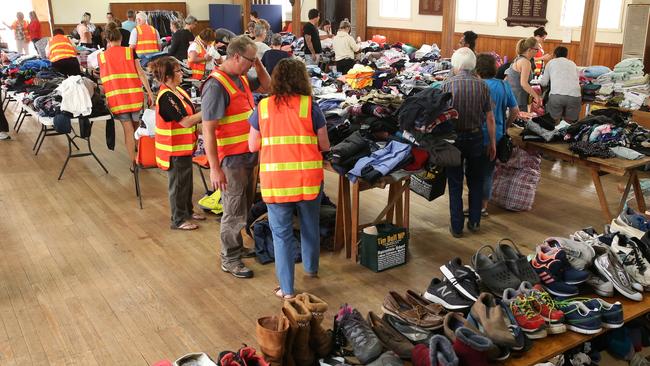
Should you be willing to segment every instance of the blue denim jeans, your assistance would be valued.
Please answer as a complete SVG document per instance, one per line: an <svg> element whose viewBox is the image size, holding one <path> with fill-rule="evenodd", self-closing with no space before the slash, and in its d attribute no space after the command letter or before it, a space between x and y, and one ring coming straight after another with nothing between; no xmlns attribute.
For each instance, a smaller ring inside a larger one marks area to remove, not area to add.
<svg viewBox="0 0 650 366"><path fill-rule="evenodd" d="M272 232L275 257L276 274L282 291L285 295L294 294L294 280L296 239L293 232L293 215L297 208L300 222L300 245L304 270L314 274L318 272L319 264L320 244L319 223L320 205L322 193L314 200L285 203L267 204L270 228Z"/></svg>
<svg viewBox="0 0 650 366"><path fill-rule="evenodd" d="M481 131L474 133L459 133L454 145L461 151L461 165L457 167L446 168L449 191L450 214L451 220L451 227L454 232L459 233L463 231L464 224L463 205L462 195L463 193L463 174L466 176L469 193L469 221L473 223L480 223L483 193L484 167L482 132Z"/></svg>
<svg viewBox="0 0 650 366"><path fill-rule="evenodd" d="M490 200L492 191L493 177L495 169L496 164L496 160L490 161L488 156L485 153L483 156L485 162L484 171L483 194L482 200Z"/></svg>

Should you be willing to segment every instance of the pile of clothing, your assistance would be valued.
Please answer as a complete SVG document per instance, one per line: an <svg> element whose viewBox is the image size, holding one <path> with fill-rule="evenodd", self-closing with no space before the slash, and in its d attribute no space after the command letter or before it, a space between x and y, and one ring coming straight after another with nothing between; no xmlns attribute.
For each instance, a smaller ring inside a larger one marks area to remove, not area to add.
<svg viewBox="0 0 650 366"><path fill-rule="evenodd" d="M592 66L582 69L580 79L583 86L583 100L592 101L609 106L618 107L633 110L649 108L643 104L650 94L650 75L644 74L643 70L644 66L642 60L638 58L630 58L621 61L611 70L604 66Z"/></svg>
<svg viewBox="0 0 650 366"><path fill-rule="evenodd" d="M522 133L522 139L529 141L552 142L569 142L571 151L583 157L594 157L607 158L616 157L629 160L641 159L645 154L650 152L650 131L630 121L631 113L612 108L596 109L588 116L572 124L562 122L556 126L554 120L548 115L539 116L528 120Z"/></svg>

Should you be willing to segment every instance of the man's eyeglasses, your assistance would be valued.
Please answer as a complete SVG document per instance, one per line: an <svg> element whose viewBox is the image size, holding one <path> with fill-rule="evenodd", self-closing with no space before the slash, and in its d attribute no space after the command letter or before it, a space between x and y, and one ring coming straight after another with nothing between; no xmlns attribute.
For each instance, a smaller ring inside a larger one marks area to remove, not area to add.
<svg viewBox="0 0 650 366"><path fill-rule="evenodd" d="M240 54L241 57L252 63L253 63L255 62L255 58L251 58L253 59L247 57L242 54Z"/></svg>

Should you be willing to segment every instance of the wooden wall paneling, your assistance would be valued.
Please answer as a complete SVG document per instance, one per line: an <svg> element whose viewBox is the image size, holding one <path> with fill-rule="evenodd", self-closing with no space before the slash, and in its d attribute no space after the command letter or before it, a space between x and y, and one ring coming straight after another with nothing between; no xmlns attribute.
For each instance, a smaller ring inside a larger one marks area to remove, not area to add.
<svg viewBox="0 0 650 366"><path fill-rule="evenodd" d="M361 37L362 41L368 39L367 24L367 0L358 0L356 6L356 15L355 13L356 21L356 30L357 36Z"/></svg>
<svg viewBox="0 0 650 366"><path fill-rule="evenodd" d="M242 25L243 29L247 31L247 26L250 20L251 6L251 0L244 0L242 3L243 18Z"/></svg>
<svg viewBox="0 0 650 366"><path fill-rule="evenodd" d="M592 62L592 58L594 54L594 49L596 34L599 9L600 0L585 0L584 11L580 40L580 46L578 58L578 65L590 65Z"/></svg>
<svg viewBox="0 0 650 366"><path fill-rule="evenodd" d="M188 15L186 2L132 2L128 3L109 3L110 10L114 15L117 18L121 20L126 20L126 14L128 10L141 11L164 10L175 11L180 12L183 18Z"/></svg>
<svg viewBox="0 0 650 366"><path fill-rule="evenodd" d="M453 52L454 44L455 23L456 15L455 17L456 9L456 0L446 0L443 4L442 34L441 37L441 52L443 57L450 57Z"/></svg>
<svg viewBox="0 0 650 366"><path fill-rule="evenodd" d="M43 37L47 37L51 36L50 22L48 21L39 21L41 29L41 36Z"/></svg>
<svg viewBox="0 0 650 366"><path fill-rule="evenodd" d="M404 42L419 48L422 44L434 44L441 45L441 32L420 30L374 27L367 27L367 35L378 34L385 35L389 42ZM500 36L491 36L480 34L477 43L477 52L489 52L494 51L501 56L508 56L508 60L512 60L515 55L516 44L520 38L516 37ZM622 45L618 44L602 43L596 43L594 47L594 52L592 64L606 66L611 68L621 60ZM554 48L561 45L565 47L569 50L569 58L573 60L580 66L578 59L579 42L564 43L559 40L546 39L544 46L545 52L553 52ZM455 33L453 39L459 39L462 33Z"/></svg>
<svg viewBox="0 0 650 366"><path fill-rule="evenodd" d="M299 37L302 35L301 14L301 1L296 0L293 5L292 8L292 33Z"/></svg>

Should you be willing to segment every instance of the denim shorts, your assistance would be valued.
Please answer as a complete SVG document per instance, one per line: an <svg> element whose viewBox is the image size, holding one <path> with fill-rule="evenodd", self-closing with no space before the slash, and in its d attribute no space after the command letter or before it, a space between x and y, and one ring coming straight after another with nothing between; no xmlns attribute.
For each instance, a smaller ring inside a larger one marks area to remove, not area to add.
<svg viewBox="0 0 650 366"><path fill-rule="evenodd" d="M123 122L129 121L136 122L140 121L140 112L129 112L125 113L115 114L114 113L113 118Z"/></svg>

